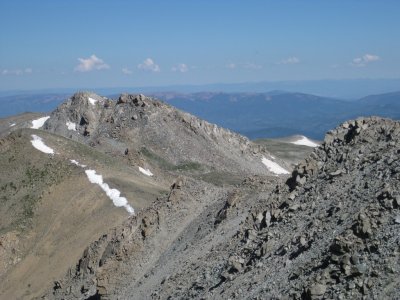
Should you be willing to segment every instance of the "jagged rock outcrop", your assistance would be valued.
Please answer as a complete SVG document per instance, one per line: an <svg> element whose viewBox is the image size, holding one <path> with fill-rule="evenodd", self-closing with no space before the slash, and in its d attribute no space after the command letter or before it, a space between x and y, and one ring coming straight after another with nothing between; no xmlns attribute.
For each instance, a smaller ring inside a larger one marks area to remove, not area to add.
<svg viewBox="0 0 400 300"><path fill-rule="evenodd" d="M185 182L179 201L167 201L159 204L156 217L150 213L149 220L143 218L135 235L121 234L104 253L108 253L106 263L100 267L101 253L96 254L93 267L86 267L89 273L97 274L98 270L107 266L107 293L102 292L101 276L91 277L92 283L78 296L82 299L96 294L99 298L175 299L246 299L396 299L400 292L400 233L400 123L380 118L366 118L345 123L326 135L325 142L294 170L290 178L285 180L252 176L234 188L208 191L199 187L190 193L193 182ZM67 298L68 292L82 287L77 270L68 275L55 291L48 294L48 298ZM129 249L144 238L146 242L147 252L128 252L132 255L120 255L114 248ZM190 221L177 215L184 207L193 207L197 212ZM160 242L160 238L168 240L161 250L153 247ZM130 226L117 229L122 233ZM144 228L154 228L143 234ZM137 264L138 258L144 265Z"/></svg>
<svg viewBox="0 0 400 300"><path fill-rule="evenodd" d="M399 294L400 252L399 223L396 221L399 215L400 183L400 123L378 118L361 119L345 123L327 134L324 144L294 170L286 185L278 187L270 196L268 201L259 203L259 208L253 210L247 219L244 227L238 234L235 249L226 262L220 274L222 283L216 292L234 298L262 298L269 297L303 299L394 299Z"/></svg>

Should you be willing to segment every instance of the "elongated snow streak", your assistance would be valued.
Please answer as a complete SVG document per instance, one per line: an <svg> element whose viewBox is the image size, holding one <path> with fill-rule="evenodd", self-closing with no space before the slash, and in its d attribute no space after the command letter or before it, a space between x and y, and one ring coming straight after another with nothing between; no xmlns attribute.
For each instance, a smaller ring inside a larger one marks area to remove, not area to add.
<svg viewBox="0 0 400 300"><path fill-rule="evenodd" d="M84 168L87 166L82 164L81 164L77 161L72 159L71 161L70 159L70 162L80 167Z"/></svg>
<svg viewBox="0 0 400 300"><path fill-rule="evenodd" d="M99 185L106 194L113 202L116 207L124 207L130 215L134 215L134 209L129 205L127 200L125 197L121 197L121 194L119 190L110 188L108 184L103 182L103 178L102 175L96 174L96 170L84 170L90 182ZM46 145L44 143L41 137L35 135L31 135L32 137L31 144L38 150L47 154L54 154L54 150ZM75 160L70 160L70 162L80 167L84 168L87 166L81 164Z"/></svg>
<svg viewBox="0 0 400 300"><path fill-rule="evenodd" d="M263 157L262 159L262 163L269 169L269 171L273 172L273 173L278 175L283 174L289 174L289 172L276 163L272 161L267 159L268 158Z"/></svg>
<svg viewBox="0 0 400 300"><path fill-rule="evenodd" d="M50 117L51 116L47 116L34 120L32 120L32 124L31 128L34 129L40 129L44 124Z"/></svg>
<svg viewBox="0 0 400 300"><path fill-rule="evenodd" d="M35 135L31 135L32 137L31 144L32 142L33 147L34 147L38 150L44 153L49 154L54 154L54 150L46 145L44 143L41 137Z"/></svg>
<svg viewBox="0 0 400 300"><path fill-rule="evenodd" d="M145 175L147 176L151 176L155 175L148 169L145 169L141 167L139 167L139 171Z"/></svg>
<svg viewBox="0 0 400 300"><path fill-rule="evenodd" d="M85 172L88 178L91 183L99 185L101 188L106 194L113 202L113 204L117 207L123 207L126 209L129 214L133 215L134 213L134 209L129 205L127 199L124 197L119 196L121 195L120 191L116 189L111 189L108 184L103 182L103 178L101 174L96 174L96 170L85 170Z"/></svg>
<svg viewBox="0 0 400 300"><path fill-rule="evenodd" d="M12 123L12 125L11 123L9 127L12 127L16 125L16 123Z"/></svg>
<svg viewBox="0 0 400 300"><path fill-rule="evenodd" d="M94 99L90 97L88 97L88 101L93 105L95 105L98 100Z"/></svg>
<svg viewBox="0 0 400 300"><path fill-rule="evenodd" d="M72 122L68 121L67 120L66 125L68 129L69 130L76 131L76 124Z"/></svg>
<svg viewBox="0 0 400 300"><path fill-rule="evenodd" d="M302 136L301 139L297 140L298 141L290 142L297 145L302 145L310 147L318 147L319 145L313 142L306 137L304 136Z"/></svg>

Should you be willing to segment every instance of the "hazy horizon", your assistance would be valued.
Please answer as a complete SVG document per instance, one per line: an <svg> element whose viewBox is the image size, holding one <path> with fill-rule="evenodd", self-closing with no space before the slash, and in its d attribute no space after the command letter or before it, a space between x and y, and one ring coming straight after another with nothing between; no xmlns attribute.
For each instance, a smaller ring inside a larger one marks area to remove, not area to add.
<svg viewBox="0 0 400 300"><path fill-rule="evenodd" d="M4 90L0 90L0 97L21 94L71 93L86 90L105 95L128 92L133 93L160 93L164 92L187 93L211 92L234 93L266 93L275 91L279 91L291 93L295 92L335 98L347 100L358 99L367 96L377 94L382 94L400 91L400 79L367 79L327 80L281 81L262 81L230 83L196 84L167 85L153 86L117 86L113 87L109 86L97 87L96 86L86 87L47 88Z"/></svg>

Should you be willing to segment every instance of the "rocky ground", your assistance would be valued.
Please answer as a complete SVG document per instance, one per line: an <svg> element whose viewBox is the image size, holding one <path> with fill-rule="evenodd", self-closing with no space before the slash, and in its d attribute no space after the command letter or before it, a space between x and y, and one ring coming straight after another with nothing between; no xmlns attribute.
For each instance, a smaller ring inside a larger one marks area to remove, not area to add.
<svg viewBox="0 0 400 300"><path fill-rule="evenodd" d="M0 294L8 299L240 299L397 299L399 294L400 230L400 123L380 118L367 118L346 122L328 133L320 148L303 148L293 155L294 147L272 156L267 144L256 145L244 137L201 120L154 99L139 95L122 95L115 101L90 93L77 93L56 109L40 130L30 129L30 116L24 116L18 129L6 119L0 143L1 215L0 232ZM137 212L130 217L124 209L113 206L104 191L87 180L83 167L71 164L70 158L97 170L111 187L120 190ZM32 134L39 135L57 154L51 155L38 152L29 144ZM289 170L295 159L299 163L291 173L278 175L261 162L263 157Z"/></svg>
<svg viewBox="0 0 400 300"><path fill-rule="evenodd" d="M375 117L345 123L327 134L324 142L285 179L260 176L249 177L239 185L226 188L209 187L189 180L172 185L169 197L159 200L156 206L132 218L123 226L104 236L88 248L76 266L48 292L47 298L74 299L167 299L289 299L396 299L400 293L399 284L400 260L400 196L399 192L400 166L400 123Z"/></svg>

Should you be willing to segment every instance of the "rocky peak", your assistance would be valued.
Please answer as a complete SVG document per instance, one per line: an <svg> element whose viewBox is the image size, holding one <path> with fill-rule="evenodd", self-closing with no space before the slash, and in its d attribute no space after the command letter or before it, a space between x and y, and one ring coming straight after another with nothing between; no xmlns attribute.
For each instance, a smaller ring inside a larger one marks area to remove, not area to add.
<svg viewBox="0 0 400 300"><path fill-rule="evenodd" d="M102 104L103 103L104 103L105 98L102 97L94 93L90 92L77 92L70 98L71 100L71 104L74 105L85 105L89 106L90 105L94 105L98 102Z"/></svg>
<svg viewBox="0 0 400 300"><path fill-rule="evenodd" d="M132 104L136 106L143 106L147 105L145 103L146 96L145 96L142 94L135 95L131 94L121 94L118 99L117 104L126 104L124 103Z"/></svg>
<svg viewBox="0 0 400 300"><path fill-rule="evenodd" d="M264 156L274 160L263 146L254 144L245 137L207 122L187 113L181 111L156 99L139 94L121 94L116 102L89 92L81 92L74 95L54 111L45 126L46 129L62 135L103 149L124 155L128 149L127 153L141 153L144 148L148 156L166 161L172 165L193 164L197 167L203 165L205 170L219 169L225 171L244 172L250 174L268 175L272 172L261 162ZM283 167L287 168L286 164L280 160L275 162ZM145 157L138 157L137 163L146 161Z"/></svg>
<svg viewBox="0 0 400 300"><path fill-rule="evenodd" d="M399 123L391 120L377 117L369 117L345 122L336 128L328 132L325 137L323 144L318 148L306 159L295 168L287 183L291 190L298 186L303 186L307 179L316 174L318 170L322 170L331 178L339 176L350 172L355 169L359 168L367 162L371 162L374 160L379 160L379 154L382 149L390 149L400 144L400 127ZM393 152L389 160L394 158L397 153Z"/></svg>
<svg viewBox="0 0 400 300"><path fill-rule="evenodd" d="M99 125L104 108L110 105L109 100L90 92L77 92L70 98L59 106L52 114L50 119L45 124L44 129L50 130L61 133L62 135L74 138L80 140L82 136L88 136L92 135Z"/></svg>

